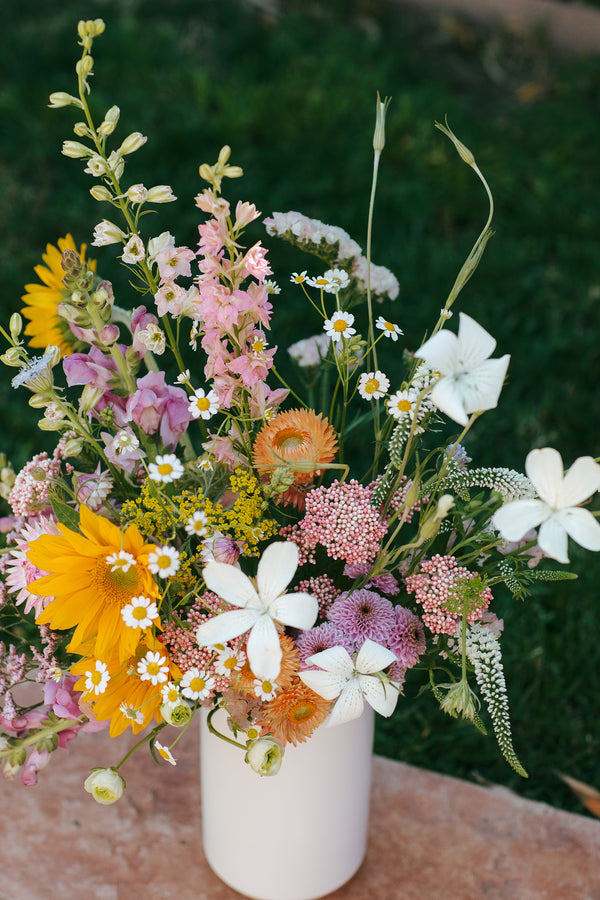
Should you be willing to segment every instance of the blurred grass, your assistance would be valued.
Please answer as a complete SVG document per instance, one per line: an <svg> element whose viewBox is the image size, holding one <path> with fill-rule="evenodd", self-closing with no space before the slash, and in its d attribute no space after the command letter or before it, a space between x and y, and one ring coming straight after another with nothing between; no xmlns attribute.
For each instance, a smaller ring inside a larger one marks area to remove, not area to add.
<svg viewBox="0 0 600 900"><path fill-rule="evenodd" d="M372 163L371 143L375 94L392 95L376 210L373 257L396 272L402 286L399 300L381 309L404 329L407 347L415 348L443 304L456 273L486 218L486 201L478 181L432 124L447 115L454 132L472 149L495 194L497 231L459 304L497 337L499 354L511 352L512 361L498 411L482 418L468 447L479 464L521 467L531 446L556 445L568 466L577 455L598 453L597 429L600 346L598 339L600 192L598 177L600 59L555 59L541 36L477 29L457 18L435 20L373 0L241 3L236 0L61 0L4 0L5 27L0 38L0 211L3 319L20 306L19 298L46 244L71 230L77 241L90 241L94 224L109 212L89 196L91 181L78 162L60 156L61 141L72 136L73 112L46 108L49 92L75 89L76 20L103 16L108 30L96 43L92 103L99 117L113 102L121 107L120 137L135 129L149 135L149 143L130 160L126 182L171 183L180 202L163 208L155 231L170 229L181 243L195 243L197 218L192 196L201 188L197 164L214 161L222 144L232 145L232 162L244 166L245 178L227 185L228 197L253 200L264 213L292 208L344 228L363 245ZM416 699L414 678L395 718L378 726L377 751L451 774L503 783L525 795L578 811L580 807L554 773L557 769L598 786L599 717L596 684L600 662L597 589L600 567L596 559L573 551L574 564L582 574L578 583L544 588L517 609L506 597L498 597L496 610L506 618L504 648L516 748L531 778L524 783L507 768L493 743L462 723L445 718L428 696ZM276 339L282 347L306 332L306 309L288 283L288 271L310 266L310 260L268 240L282 293L276 299ZM1 383L2 447L19 466L45 443L23 398L12 393L7 372ZM100 270L114 281L119 303L128 289L122 269L111 260L111 248L94 249ZM392 374L397 361L389 349L382 367Z"/></svg>

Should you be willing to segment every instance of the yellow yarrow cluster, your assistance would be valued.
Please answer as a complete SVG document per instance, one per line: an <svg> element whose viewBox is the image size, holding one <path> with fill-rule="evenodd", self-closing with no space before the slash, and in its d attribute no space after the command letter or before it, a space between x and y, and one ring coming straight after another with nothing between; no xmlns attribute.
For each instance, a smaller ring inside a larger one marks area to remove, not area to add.
<svg viewBox="0 0 600 900"><path fill-rule="evenodd" d="M205 509L209 522L218 530L229 535L235 540L245 541L244 555L258 555L257 544L277 534L280 525L273 519L264 517L264 499L260 483L254 475L246 470L239 468L234 471L230 477L231 505L225 508L220 504L206 504Z"/></svg>
<svg viewBox="0 0 600 900"><path fill-rule="evenodd" d="M168 542L173 536L176 526L178 517L175 509L171 508L169 502L164 498L156 496L154 483L148 480L141 485L139 498L124 502L121 511L121 523L134 523L142 535L164 543Z"/></svg>

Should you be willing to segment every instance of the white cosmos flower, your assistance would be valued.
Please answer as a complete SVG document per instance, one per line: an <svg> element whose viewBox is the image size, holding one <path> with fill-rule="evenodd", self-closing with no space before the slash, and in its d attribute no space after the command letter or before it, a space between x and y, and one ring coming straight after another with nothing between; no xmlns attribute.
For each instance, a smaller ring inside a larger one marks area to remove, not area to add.
<svg viewBox="0 0 600 900"><path fill-rule="evenodd" d="M600 551L600 525L591 512L578 506L600 489L600 467L592 457L579 457L565 475L561 455L553 448L534 449L528 454L525 466L527 475L534 486L539 499L522 499L511 502L498 509L492 519L492 523L506 540L518 541L532 528L539 526L538 544L544 554L562 563L568 563L568 535L587 550Z"/></svg>
<svg viewBox="0 0 600 900"><path fill-rule="evenodd" d="M256 579L252 580L234 565L210 561L202 572L206 587L238 609L225 612L206 621L197 629L197 640L200 646L212 646L225 643L249 631L246 650L250 666L257 679L276 680L280 670L282 651L275 622L304 630L312 627L318 615L318 602L312 595L302 592L284 593L298 566L298 547L290 542L274 542L266 548L259 562Z"/></svg>
<svg viewBox="0 0 600 900"><path fill-rule="evenodd" d="M435 383L430 395L431 400L439 410L461 425L467 425L469 414L495 408L497 404L510 359L510 354L497 359L488 359L496 346L496 341L491 335L469 316L461 312L458 335L445 330L440 331L427 341L416 351L415 356L424 360L429 367L442 375Z"/></svg>
<svg viewBox="0 0 600 900"><path fill-rule="evenodd" d="M363 711L365 698L375 711L388 718L395 708L399 694L398 684L380 676L381 672L396 660L395 653L367 638L363 644L354 661L345 648L338 646L332 647L314 654L307 659L308 665L316 665L320 669L298 672L300 679L310 688L327 700L338 698L327 720L327 726L339 725L359 717Z"/></svg>

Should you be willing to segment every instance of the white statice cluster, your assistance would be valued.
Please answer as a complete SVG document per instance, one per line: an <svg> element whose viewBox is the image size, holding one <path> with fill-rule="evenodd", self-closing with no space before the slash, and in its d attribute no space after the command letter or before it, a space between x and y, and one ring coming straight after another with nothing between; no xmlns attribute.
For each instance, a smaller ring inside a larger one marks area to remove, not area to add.
<svg viewBox="0 0 600 900"><path fill-rule="evenodd" d="M310 218L296 211L274 212L271 217L265 218L264 223L268 234L286 238L292 243L309 252L317 253L324 246L337 247L335 265L341 265L347 268L350 262L350 275L366 287L368 263L359 244L350 237L346 231L338 226L331 226L319 220ZM378 300L388 299L393 300L399 295L399 285L397 279L389 269L371 263L370 278L372 292Z"/></svg>

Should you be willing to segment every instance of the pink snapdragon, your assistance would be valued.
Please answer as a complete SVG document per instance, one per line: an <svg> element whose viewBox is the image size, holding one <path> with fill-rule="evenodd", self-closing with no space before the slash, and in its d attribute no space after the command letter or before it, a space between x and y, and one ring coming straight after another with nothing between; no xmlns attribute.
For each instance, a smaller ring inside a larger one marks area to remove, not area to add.
<svg viewBox="0 0 600 900"><path fill-rule="evenodd" d="M191 263L195 257L194 251L184 246L179 247L169 246L159 251L156 255L155 259L158 266L161 282L172 281L180 275L186 277L191 275Z"/></svg>

